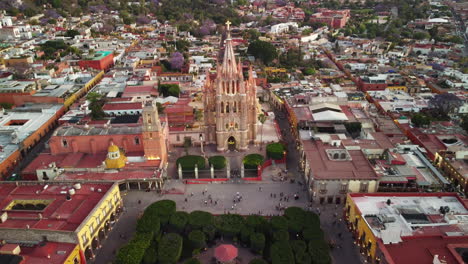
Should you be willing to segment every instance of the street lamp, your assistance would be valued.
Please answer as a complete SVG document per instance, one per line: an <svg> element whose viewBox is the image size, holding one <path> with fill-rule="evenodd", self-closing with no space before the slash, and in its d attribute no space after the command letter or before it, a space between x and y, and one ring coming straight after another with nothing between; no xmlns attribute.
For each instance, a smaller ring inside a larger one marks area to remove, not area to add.
<svg viewBox="0 0 468 264"><path fill-rule="evenodd" d="M201 153L204 154L203 145L203 134L200 134L200 141Z"/></svg>

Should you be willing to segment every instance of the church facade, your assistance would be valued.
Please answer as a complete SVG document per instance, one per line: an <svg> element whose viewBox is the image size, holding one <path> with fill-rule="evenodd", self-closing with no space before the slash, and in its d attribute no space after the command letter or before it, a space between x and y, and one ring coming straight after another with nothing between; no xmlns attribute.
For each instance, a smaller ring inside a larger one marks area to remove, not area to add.
<svg viewBox="0 0 468 264"><path fill-rule="evenodd" d="M228 21L227 26L227 36L225 41L224 52L222 63L218 63L216 77L213 79L207 78L204 89L204 98L205 142L209 144L216 144L218 151L222 152L228 150L246 150L250 143L254 143L257 135L257 105L256 86L252 68L249 69L248 77L245 81L240 61L236 63Z"/></svg>

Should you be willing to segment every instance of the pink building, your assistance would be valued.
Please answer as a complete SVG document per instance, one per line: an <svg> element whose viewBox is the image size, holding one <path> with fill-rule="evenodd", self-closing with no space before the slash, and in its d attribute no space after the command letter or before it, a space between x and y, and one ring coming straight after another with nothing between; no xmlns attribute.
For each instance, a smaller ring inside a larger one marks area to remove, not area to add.
<svg viewBox="0 0 468 264"><path fill-rule="evenodd" d="M315 22L324 23L333 28L343 28L346 24L350 18L350 11L349 9L343 10L337 10L319 9L319 12L312 15L311 18L311 22Z"/></svg>

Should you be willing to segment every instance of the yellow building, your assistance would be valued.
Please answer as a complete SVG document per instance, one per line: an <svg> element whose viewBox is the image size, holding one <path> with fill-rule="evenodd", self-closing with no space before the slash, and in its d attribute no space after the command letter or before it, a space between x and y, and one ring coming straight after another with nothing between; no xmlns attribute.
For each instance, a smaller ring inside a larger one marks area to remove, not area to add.
<svg viewBox="0 0 468 264"><path fill-rule="evenodd" d="M0 205L3 212L0 224L0 241L6 241L6 243L14 243L20 241L36 244L43 241L76 245L79 255L87 259L93 258L96 250L100 248L120 213L123 206L118 184L105 182L99 183L77 183L63 182L11 183L0 183ZM74 263L72 257L69 263Z"/></svg>

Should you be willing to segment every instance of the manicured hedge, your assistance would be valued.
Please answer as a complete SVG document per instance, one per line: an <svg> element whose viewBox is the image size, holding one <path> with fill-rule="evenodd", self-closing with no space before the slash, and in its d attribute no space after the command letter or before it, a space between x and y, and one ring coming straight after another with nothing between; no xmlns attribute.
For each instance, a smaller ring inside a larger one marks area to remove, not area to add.
<svg viewBox="0 0 468 264"><path fill-rule="evenodd" d="M244 168L247 169L256 169L259 167L257 166L263 164L264 158L262 155L258 154L248 154L250 155L246 155L243 160Z"/></svg>
<svg viewBox="0 0 468 264"><path fill-rule="evenodd" d="M279 143L271 143L267 145L266 149L267 157L271 159L278 160L282 159L284 157L285 147L283 144Z"/></svg>
<svg viewBox="0 0 468 264"><path fill-rule="evenodd" d="M282 216L274 216L272 217L271 217L270 221L272 228L273 231L282 230L287 230L288 228L288 223L286 218Z"/></svg>
<svg viewBox="0 0 468 264"><path fill-rule="evenodd" d="M156 215L159 217L161 225L166 225L168 222L172 214L175 213L176 209L176 204L174 201L170 200L161 200L152 204L146 208L144 214Z"/></svg>
<svg viewBox="0 0 468 264"><path fill-rule="evenodd" d="M331 260L329 252L329 247L324 240L316 240L318 241L313 241L309 242L308 249L310 255L313 260L314 264L316 263L319 264L330 264Z"/></svg>
<svg viewBox="0 0 468 264"><path fill-rule="evenodd" d="M202 228L202 230L205 234L208 241L213 241L215 238L217 229L213 226L215 225L207 225Z"/></svg>
<svg viewBox="0 0 468 264"><path fill-rule="evenodd" d="M287 241L279 241L274 243L273 243L270 250L271 263L274 264L294 264L295 260L292 249Z"/></svg>
<svg viewBox="0 0 468 264"><path fill-rule="evenodd" d="M254 251L256 253L261 255L265 246L265 238L264 234L260 233L253 233L250 237L250 246L253 252Z"/></svg>
<svg viewBox="0 0 468 264"><path fill-rule="evenodd" d="M310 227L306 227L302 233L304 240L308 241L323 240L324 236L323 232L321 229Z"/></svg>
<svg viewBox="0 0 468 264"><path fill-rule="evenodd" d="M188 236L188 238L192 247L192 249L200 249L206 247L206 237L204 233L202 231L198 230L193 230L195 231L190 232Z"/></svg>
<svg viewBox="0 0 468 264"><path fill-rule="evenodd" d="M189 214L189 219L188 217L189 224L192 229L202 229L206 227L214 224L214 219L212 214L204 211L194 211Z"/></svg>
<svg viewBox="0 0 468 264"><path fill-rule="evenodd" d="M305 226L310 224L306 222L306 215L305 211L301 208L297 207L290 207L285 210L284 216L286 217L286 218L288 222L288 227L289 231L293 234L297 234L301 232Z"/></svg>
<svg viewBox="0 0 468 264"><path fill-rule="evenodd" d="M148 211L143 214L141 218L137 220L137 226L136 228L137 232L142 233L148 233L153 232L151 233L158 234L160 231L160 220L158 215L153 211Z"/></svg>
<svg viewBox="0 0 468 264"><path fill-rule="evenodd" d="M183 263L186 264L203 264L200 262L201 261L195 258L191 258L187 260Z"/></svg>
<svg viewBox="0 0 468 264"><path fill-rule="evenodd" d="M145 264L155 264L157 261L157 250L155 245L153 244L151 244L146 250L146 251L144 255L142 263Z"/></svg>
<svg viewBox="0 0 468 264"><path fill-rule="evenodd" d="M278 230L273 233L273 240L276 241L288 241L289 239L289 235L288 231L284 230Z"/></svg>
<svg viewBox="0 0 468 264"><path fill-rule="evenodd" d="M146 250L150 245L151 241L153 238L153 233L136 233L132 240L126 245L119 249L116 259L116 264L140 264L144 256Z"/></svg>
<svg viewBox="0 0 468 264"><path fill-rule="evenodd" d="M169 225L172 231L174 231L178 233L182 233L184 230L188 222L188 220L189 214L186 212L182 212L178 211L180 212L176 212L170 217L169 224Z"/></svg>
<svg viewBox="0 0 468 264"><path fill-rule="evenodd" d="M254 233L254 229L252 227L248 226L245 226L241 229L240 234L240 238L241 242L245 244L249 244L250 242L250 236Z"/></svg>
<svg viewBox="0 0 468 264"><path fill-rule="evenodd" d="M198 169L205 169L205 158L201 156L195 155L188 155L186 156L185 156L178 158L176 162L178 168L179 164L181 164L182 170L190 171L194 171L195 167L195 163L196 164L198 165Z"/></svg>
<svg viewBox="0 0 468 264"><path fill-rule="evenodd" d="M269 263L264 260L259 258L255 258L257 259L253 259L248 263L251 264L267 264Z"/></svg>
<svg viewBox="0 0 468 264"><path fill-rule="evenodd" d="M238 235L245 224L245 221L243 217L239 215L235 214L229 214L225 215L221 215L216 217L215 222L215 226L218 230L223 236L234 237Z"/></svg>
<svg viewBox="0 0 468 264"><path fill-rule="evenodd" d="M213 156L209 158L208 161L210 165L212 164L214 169L218 170L223 169L226 167L227 161L226 157L222 156Z"/></svg>
<svg viewBox="0 0 468 264"><path fill-rule="evenodd" d="M158 249L158 254L159 252L158 258L160 264L174 264L180 259L182 251L183 242L183 238L179 235L175 233L170 233L163 236L159 244Z"/></svg>
<svg viewBox="0 0 468 264"><path fill-rule="evenodd" d="M248 215L246 219L246 225L253 228L255 232L258 232L266 234L270 228L270 226L268 222L263 216L255 215Z"/></svg>

